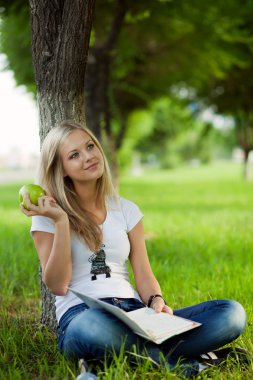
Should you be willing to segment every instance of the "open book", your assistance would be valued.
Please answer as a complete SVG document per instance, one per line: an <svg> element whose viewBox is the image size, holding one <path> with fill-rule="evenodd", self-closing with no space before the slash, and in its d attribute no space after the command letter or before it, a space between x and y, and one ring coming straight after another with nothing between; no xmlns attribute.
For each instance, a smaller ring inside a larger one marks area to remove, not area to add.
<svg viewBox="0 0 253 380"><path fill-rule="evenodd" d="M126 312L118 307L107 303L101 300L92 298L71 288L67 288L72 292L91 308L101 308L106 310L122 321L135 333L140 336L157 344L159 344L175 335L177 335L202 325L200 323L196 322L166 313L157 313L151 308L146 307L134 311Z"/></svg>

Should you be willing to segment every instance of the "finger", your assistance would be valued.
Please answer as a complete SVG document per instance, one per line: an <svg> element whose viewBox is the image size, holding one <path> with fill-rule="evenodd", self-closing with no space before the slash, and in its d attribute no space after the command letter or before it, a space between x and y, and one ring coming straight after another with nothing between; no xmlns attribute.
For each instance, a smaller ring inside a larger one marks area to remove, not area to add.
<svg viewBox="0 0 253 380"><path fill-rule="evenodd" d="M28 192L27 191L24 195L23 200L23 204L27 205L26 206L26 209L29 211L33 210L34 212L36 207L32 202L31 203L30 197Z"/></svg>
<svg viewBox="0 0 253 380"><path fill-rule="evenodd" d="M163 312L165 312L171 315L173 315L173 309L166 305L165 305L163 309Z"/></svg>
<svg viewBox="0 0 253 380"><path fill-rule="evenodd" d="M51 208L53 208L57 207L57 202L50 196L45 196L38 198L38 203L39 209L41 214L46 214L44 213L50 211Z"/></svg>
<svg viewBox="0 0 253 380"><path fill-rule="evenodd" d="M162 312L162 311L164 307L165 306L163 300L162 302L160 301L156 301L158 302L154 302L152 306L153 309L158 313Z"/></svg>
<svg viewBox="0 0 253 380"><path fill-rule="evenodd" d="M40 199L42 202L47 202L47 201L52 203L56 203L56 201L52 196L46 195L47 196L43 196L38 198L38 203Z"/></svg>
<svg viewBox="0 0 253 380"><path fill-rule="evenodd" d="M29 194L30 193L26 192L23 197L23 205L24 203L27 207L28 208L30 209L31 203L32 205Z"/></svg>
<svg viewBox="0 0 253 380"><path fill-rule="evenodd" d="M21 212L25 214L25 215L29 217L30 216L34 216L38 214L36 212L31 210L27 210L22 204L20 204L20 208Z"/></svg>
<svg viewBox="0 0 253 380"><path fill-rule="evenodd" d="M43 197L39 197L38 200L38 205L39 207L43 207L47 205L48 205L49 201L49 199L52 197L46 196L41 196Z"/></svg>
<svg viewBox="0 0 253 380"><path fill-rule="evenodd" d="M57 201L53 198L51 197L49 201L51 202L49 203L55 206L57 203Z"/></svg>
<svg viewBox="0 0 253 380"><path fill-rule="evenodd" d="M157 306L155 309L156 313L161 313L163 309L163 307L161 306Z"/></svg>

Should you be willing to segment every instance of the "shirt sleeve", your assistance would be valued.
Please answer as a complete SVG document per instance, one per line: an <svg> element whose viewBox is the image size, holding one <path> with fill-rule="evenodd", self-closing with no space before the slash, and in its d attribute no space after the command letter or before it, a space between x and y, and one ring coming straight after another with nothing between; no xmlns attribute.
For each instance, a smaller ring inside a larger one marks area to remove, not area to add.
<svg viewBox="0 0 253 380"><path fill-rule="evenodd" d="M142 212L140 210L138 206L134 203L130 201L123 198L120 198L122 213L123 213L127 228L127 232L130 232L143 217L144 216Z"/></svg>
<svg viewBox="0 0 253 380"><path fill-rule="evenodd" d="M37 231L52 233L54 234L55 230L55 226L53 220L50 218L43 216L33 216L32 219L32 223L30 231L32 236L32 232Z"/></svg>

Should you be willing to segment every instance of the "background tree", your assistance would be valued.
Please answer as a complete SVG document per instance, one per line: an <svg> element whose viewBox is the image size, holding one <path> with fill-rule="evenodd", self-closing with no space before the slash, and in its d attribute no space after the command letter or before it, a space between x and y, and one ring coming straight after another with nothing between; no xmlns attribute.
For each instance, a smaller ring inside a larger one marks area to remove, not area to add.
<svg viewBox="0 0 253 380"><path fill-rule="evenodd" d="M142 159L147 160L152 156L159 162L161 163L162 167L171 167L168 158L175 137L189 129L196 129L194 125L195 121L189 108L183 107L181 103L177 100L173 100L167 97L168 98L161 98L153 103L150 110L151 124L149 128L150 132L145 135L137 144L136 147L137 151L141 152Z"/></svg>
<svg viewBox="0 0 253 380"><path fill-rule="evenodd" d="M193 12L192 2L169 2L156 1L124 2L125 19L121 19L119 35L113 49L107 50L106 61L101 53L106 46L105 31L111 23L110 8L110 2L98 1L95 14L94 27L95 38L94 47L90 49L91 65L95 67L95 62L102 67L101 76L94 77L89 75L89 63L86 80L86 85L91 79L93 83L93 90L89 94L97 94L97 99L101 99L98 107L93 114L96 99L92 97L92 102L87 102L87 112L96 123L96 129L105 133L110 144L111 151L115 157L123 142L126 134L128 116L135 110L141 107L149 107L151 102L169 92L170 87L174 84L182 81L192 85L198 85L212 76L224 74L236 59L229 49L224 49L225 36L233 30L233 23L231 19L234 9L235 2L229 7L225 9L221 1L214 5L197 1ZM218 17L222 17L225 21L222 27L217 22ZM114 168L117 173L116 159L114 160ZM100 22L102 13L104 17L104 22ZM94 50L97 57L92 56ZM100 77L100 83L95 80ZM105 70L105 60L107 65Z"/></svg>
<svg viewBox="0 0 253 380"><path fill-rule="evenodd" d="M0 9L1 21L0 25L1 37L0 41L1 51L6 54L7 58L6 68L12 71L17 85L24 85L29 92L35 95L36 93L36 87L34 79L34 75L32 62L31 45L31 37L29 17L29 7L28 2L24 2L23 0L0 0Z"/></svg>
<svg viewBox="0 0 253 380"><path fill-rule="evenodd" d="M253 61L245 67L235 67L229 72L229 76L223 80L214 81L206 88L207 92L205 99L202 91L202 96L205 100L205 104L213 107L218 113L232 117L234 121L234 129L237 145L240 146L244 153L244 178L249 179L249 160L248 160L250 151L253 150L253 113L251 101L253 92L253 82L251 73L253 69Z"/></svg>
<svg viewBox="0 0 253 380"><path fill-rule="evenodd" d="M117 152L122 145L127 128L127 121L131 112L139 108L148 107L150 103L162 96L169 93L171 87L178 83L198 89L212 78L224 79L231 68L244 60L242 56L237 56L235 46L244 33L241 24L247 14L237 0L233 0L225 4L222 0L212 3L199 0L178 2L174 1L148 0L135 2L128 0L97 0L96 5L94 23L86 77L86 112L89 125L99 138L104 137L112 157L114 172L117 173ZM8 55L9 63L20 83L28 84L28 77L21 74L22 60L10 54L9 42L14 43L16 34L10 33L9 28L14 19L20 17L20 7L27 7L22 0L0 1L6 8L2 30L4 38L3 49ZM251 1L245 0L248 16L252 10ZM19 31L26 33L19 20ZM33 79L31 75L28 87L32 88ZM26 36L22 41L30 41ZM29 56L29 43L26 48ZM25 64L24 73L29 65Z"/></svg>
<svg viewBox="0 0 253 380"><path fill-rule="evenodd" d="M236 62L231 66L227 72L226 76L210 78L197 92L197 96L204 102L204 106L212 106L216 112L232 117L234 121L234 127L237 144L244 152L244 176L247 180L249 176L249 170L248 159L250 151L253 150L253 112L252 108L253 82L252 74L253 66L253 39L252 41L253 28L251 20L252 8L252 1L245 1L243 7L241 7L237 16L237 22L236 27L237 31L236 36L227 36L228 41L233 41L233 46L234 54L237 58Z"/></svg>

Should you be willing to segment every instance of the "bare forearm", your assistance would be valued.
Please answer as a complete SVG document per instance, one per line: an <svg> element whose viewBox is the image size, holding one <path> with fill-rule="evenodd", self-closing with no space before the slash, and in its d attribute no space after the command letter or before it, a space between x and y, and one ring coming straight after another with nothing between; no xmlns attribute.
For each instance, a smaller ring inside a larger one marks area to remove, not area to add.
<svg viewBox="0 0 253 380"><path fill-rule="evenodd" d="M148 275L150 276L145 276L145 278L142 278L136 281L136 284L137 290L142 299L145 304L147 304L149 299L151 295L158 294L162 295L162 292L159 284L154 275Z"/></svg>
<svg viewBox="0 0 253 380"><path fill-rule="evenodd" d="M150 307L151 307L158 313L162 311L172 315L173 314L173 310L170 306L166 305L166 303L163 297L162 292L159 284L154 275L149 275L136 282L137 288L140 295L144 303ZM156 295L158 295L162 296L162 297L160 297ZM156 296L156 297L152 297L152 296Z"/></svg>
<svg viewBox="0 0 253 380"><path fill-rule="evenodd" d="M157 295L162 296L161 288L153 273L148 257L145 243L143 226L141 221L128 233L131 248L130 253L130 259L134 275L136 286L140 296L145 304L149 304L149 306L153 308L158 313L162 311L173 315L173 310L167 305L162 297L153 297L150 299L151 296ZM150 304L149 300L153 301Z"/></svg>
<svg viewBox="0 0 253 380"><path fill-rule="evenodd" d="M48 261L44 270L44 275L43 277L44 281L48 287L53 293L58 295L62 295L66 294L68 284L69 284L72 274L71 248L70 237L69 223L67 218L64 219L56 223L55 224L55 232L53 244L51 252Z"/></svg>

